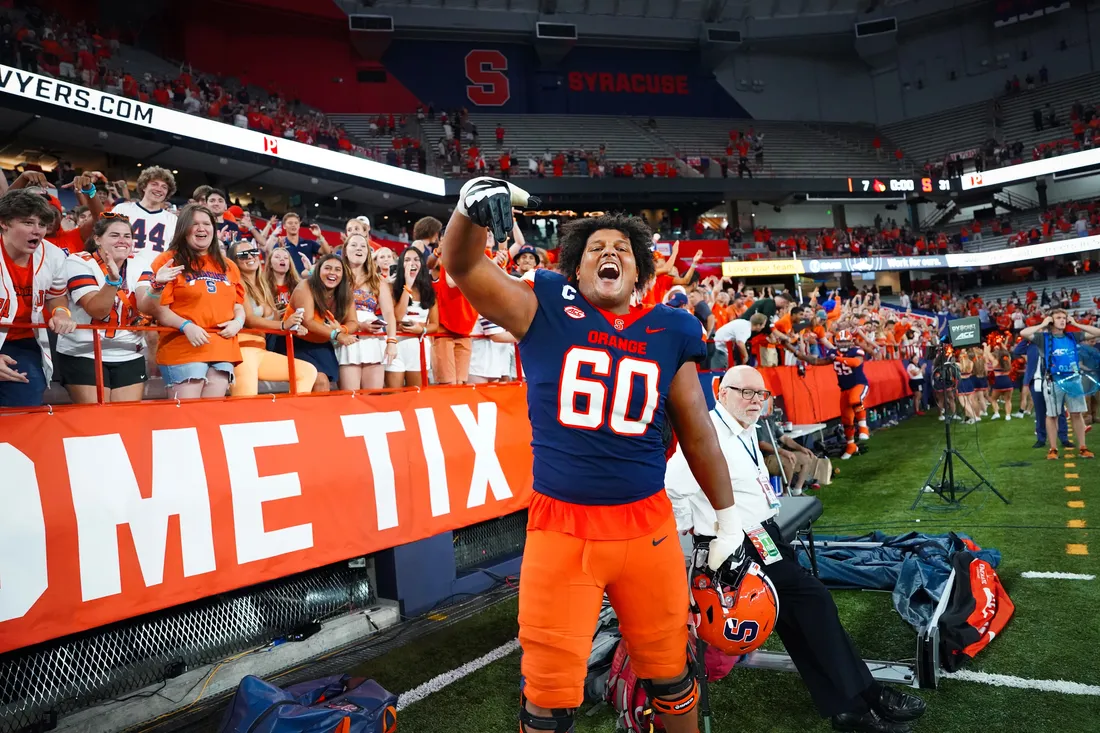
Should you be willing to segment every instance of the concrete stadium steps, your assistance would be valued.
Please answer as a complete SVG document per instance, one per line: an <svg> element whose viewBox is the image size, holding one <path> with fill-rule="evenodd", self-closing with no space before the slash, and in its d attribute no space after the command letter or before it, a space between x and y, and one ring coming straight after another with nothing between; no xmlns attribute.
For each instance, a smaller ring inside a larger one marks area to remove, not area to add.
<svg viewBox="0 0 1100 733"><path fill-rule="evenodd" d="M515 115L471 113L468 118L477 127L480 147L488 163L505 149L513 151L513 172L526 174L529 155L540 159L548 148L552 154L567 150L583 150L590 153L597 152L601 143L606 145L607 160L613 163L622 163L671 156L671 151L625 119L607 116L563 115ZM424 125L424 139L433 157L439 139L444 136L442 123L437 115L434 121L426 121ZM506 131L503 148L497 148L495 136L497 123L502 124Z"/></svg>
<svg viewBox="0 0 1100 733"><path fill-rule="evenodd" d="M922 170L925 162L942 160L946 154L974 148L981 145L992 136L993 102L988 100L970 105L883 126L880 131L901 149L907 158Z"/></svg>
<svg viewBox="0 0 1100 733"><path fill-rule="evenodd" d="M1071 106L1078 101L1087 107L1100 103L1100 73L1092 73L1045 85L1004 98L1001 103L1004 115L1003 138L1006 142L1022 141L1025 145L1025 160L1030 160L1031 148L1038 144L1073 137L1069 117ZM1042 109L1050 102L1062 125L1055 128L1044 127L1042 132L1035 132L1032 115L1036 108Z"/></svg>
<svg viewBox="0 0 1100 733"><path fill-rule="evenodd" d="M765 170L762 175L783 177L816 176L885 175L896 173L899 167L891 160L878 161L870 148L871 134L867 139L865 151L859 141L867 132L862 126L832 125L825 131L799 122L682 118L656 118L657 127L653 134L683 156L698 155L714 158L725 157L730 129L746 131L751 127L764 136ZM845 143L847 129L853 130L852 144ZM730 174L736 176L736 160ZM639 125L646 120L638 119Z"/></svg>

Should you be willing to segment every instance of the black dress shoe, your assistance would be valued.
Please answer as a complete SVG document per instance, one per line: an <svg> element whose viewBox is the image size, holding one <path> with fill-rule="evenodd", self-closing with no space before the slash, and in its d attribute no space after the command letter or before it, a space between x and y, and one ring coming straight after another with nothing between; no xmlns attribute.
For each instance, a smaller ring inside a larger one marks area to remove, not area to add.
<svg viewBox="0 0 1100 733"><path fill-rule="evenodd" d="M831 720L833 729L839 731L855 731L867 733L912 733L909 724L889 720L881 716L875 710L870 710L864 713L845 713L833 716Z"/></svg>
<svg viewBox="0 0 1100 733"><path fill-rule="evenodd" d="M912 694L883 685L873 706L879 714L890 720L900 722L912 721L923 715L926 709L926 704L924 700Z"/></svg>

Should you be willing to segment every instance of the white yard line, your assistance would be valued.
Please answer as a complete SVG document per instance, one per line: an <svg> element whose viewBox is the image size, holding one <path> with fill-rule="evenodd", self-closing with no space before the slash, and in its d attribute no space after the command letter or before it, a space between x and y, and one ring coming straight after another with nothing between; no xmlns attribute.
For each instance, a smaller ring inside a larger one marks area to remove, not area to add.
<svg viewBox="0 0 1100 733"><path fill-rule="evenodd" d="M1059 572L1026 571L1021 573L1021 578L1034 579L1049 579L1080 580L1089 581L1094 580L1096 576L1092 574L1086 574Z"/></svg>
<svg viewBox="0 0 1100 733"><path fill-rule="evenodd" d="M398 711L424 699L430 695L490 664L511 654L520 648L519 640L515 639L456 669L439 675L434 678L399 696L398 705Z"/></svg>
<svg viewBox="0 0 1100 733"><path fill-rule="evenodd" d="M955 672L944 672L940 675L945 678L979 683L1002 687L1037 690L1045 692L1053 692L1073 695L1100 696L1100 686L1083 684L1064 680L1039 680L1023 678L1015 676L972 671L963 669Z"/></svg>
<svg viewBox="0 0 1100 733"><path fill-rule="evenodd" d="M1100 686L1061 680L1028 679L1011 675L995 674L964 669L954 672L942 672L941 676L947 679L1020 689L1027 689L1073 695L1100 696ZM399 696L398 711L425 699L432 694L509 655L520 649L519 640L515 639L456 669L440 675ZM1024 577L1058 577L1069 576L1073 579L1092 579L1092 576L1064 573L1024 573Z"/></svg>

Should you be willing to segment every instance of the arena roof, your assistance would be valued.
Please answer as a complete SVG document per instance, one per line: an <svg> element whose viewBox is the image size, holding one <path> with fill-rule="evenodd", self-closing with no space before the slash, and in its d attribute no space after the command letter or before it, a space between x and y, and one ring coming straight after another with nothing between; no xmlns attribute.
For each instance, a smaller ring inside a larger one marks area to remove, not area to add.
<svg viewBox="0 0 1100 733"><path fill-rule="evenodd" d="M897 19L900 34L959 20L960 16L984 12L989 0L753 0L332 0L346 12L393 16L396 35L406 37L510 40L516 42L534 43L535 22L575 23L578 30L577 44L624 45L651 47L699 47L709 28L741 31L744 48L765 47L801 54L831 54L854 46L854 23L892 17ZM805 46L806 37L829 38L835 42Z"/></svg>

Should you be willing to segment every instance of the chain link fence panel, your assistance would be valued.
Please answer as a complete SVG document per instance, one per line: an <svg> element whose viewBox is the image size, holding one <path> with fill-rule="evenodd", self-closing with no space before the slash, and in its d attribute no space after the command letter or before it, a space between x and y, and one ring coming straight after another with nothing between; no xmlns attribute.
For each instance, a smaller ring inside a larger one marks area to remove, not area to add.
<svg viewBox="0 0 1100 733"><path fill-rule="evenodd" d="M526 537L527 511L523 510L498 518L455 530L453 536L456 568L459 573L467 572L493 562L519 556L523 553Z"/></svg>
<svg viewBox="0 0 1100 733"><path fill-rule="evenodd" d="M125 695L199 666L209 664L265 643L307 622L324 619L372 605L377 599L366 568L350 568L345 562L149 614L91 631L0 655L0 733L24 733L51 729L59 716Z"/></svg>

